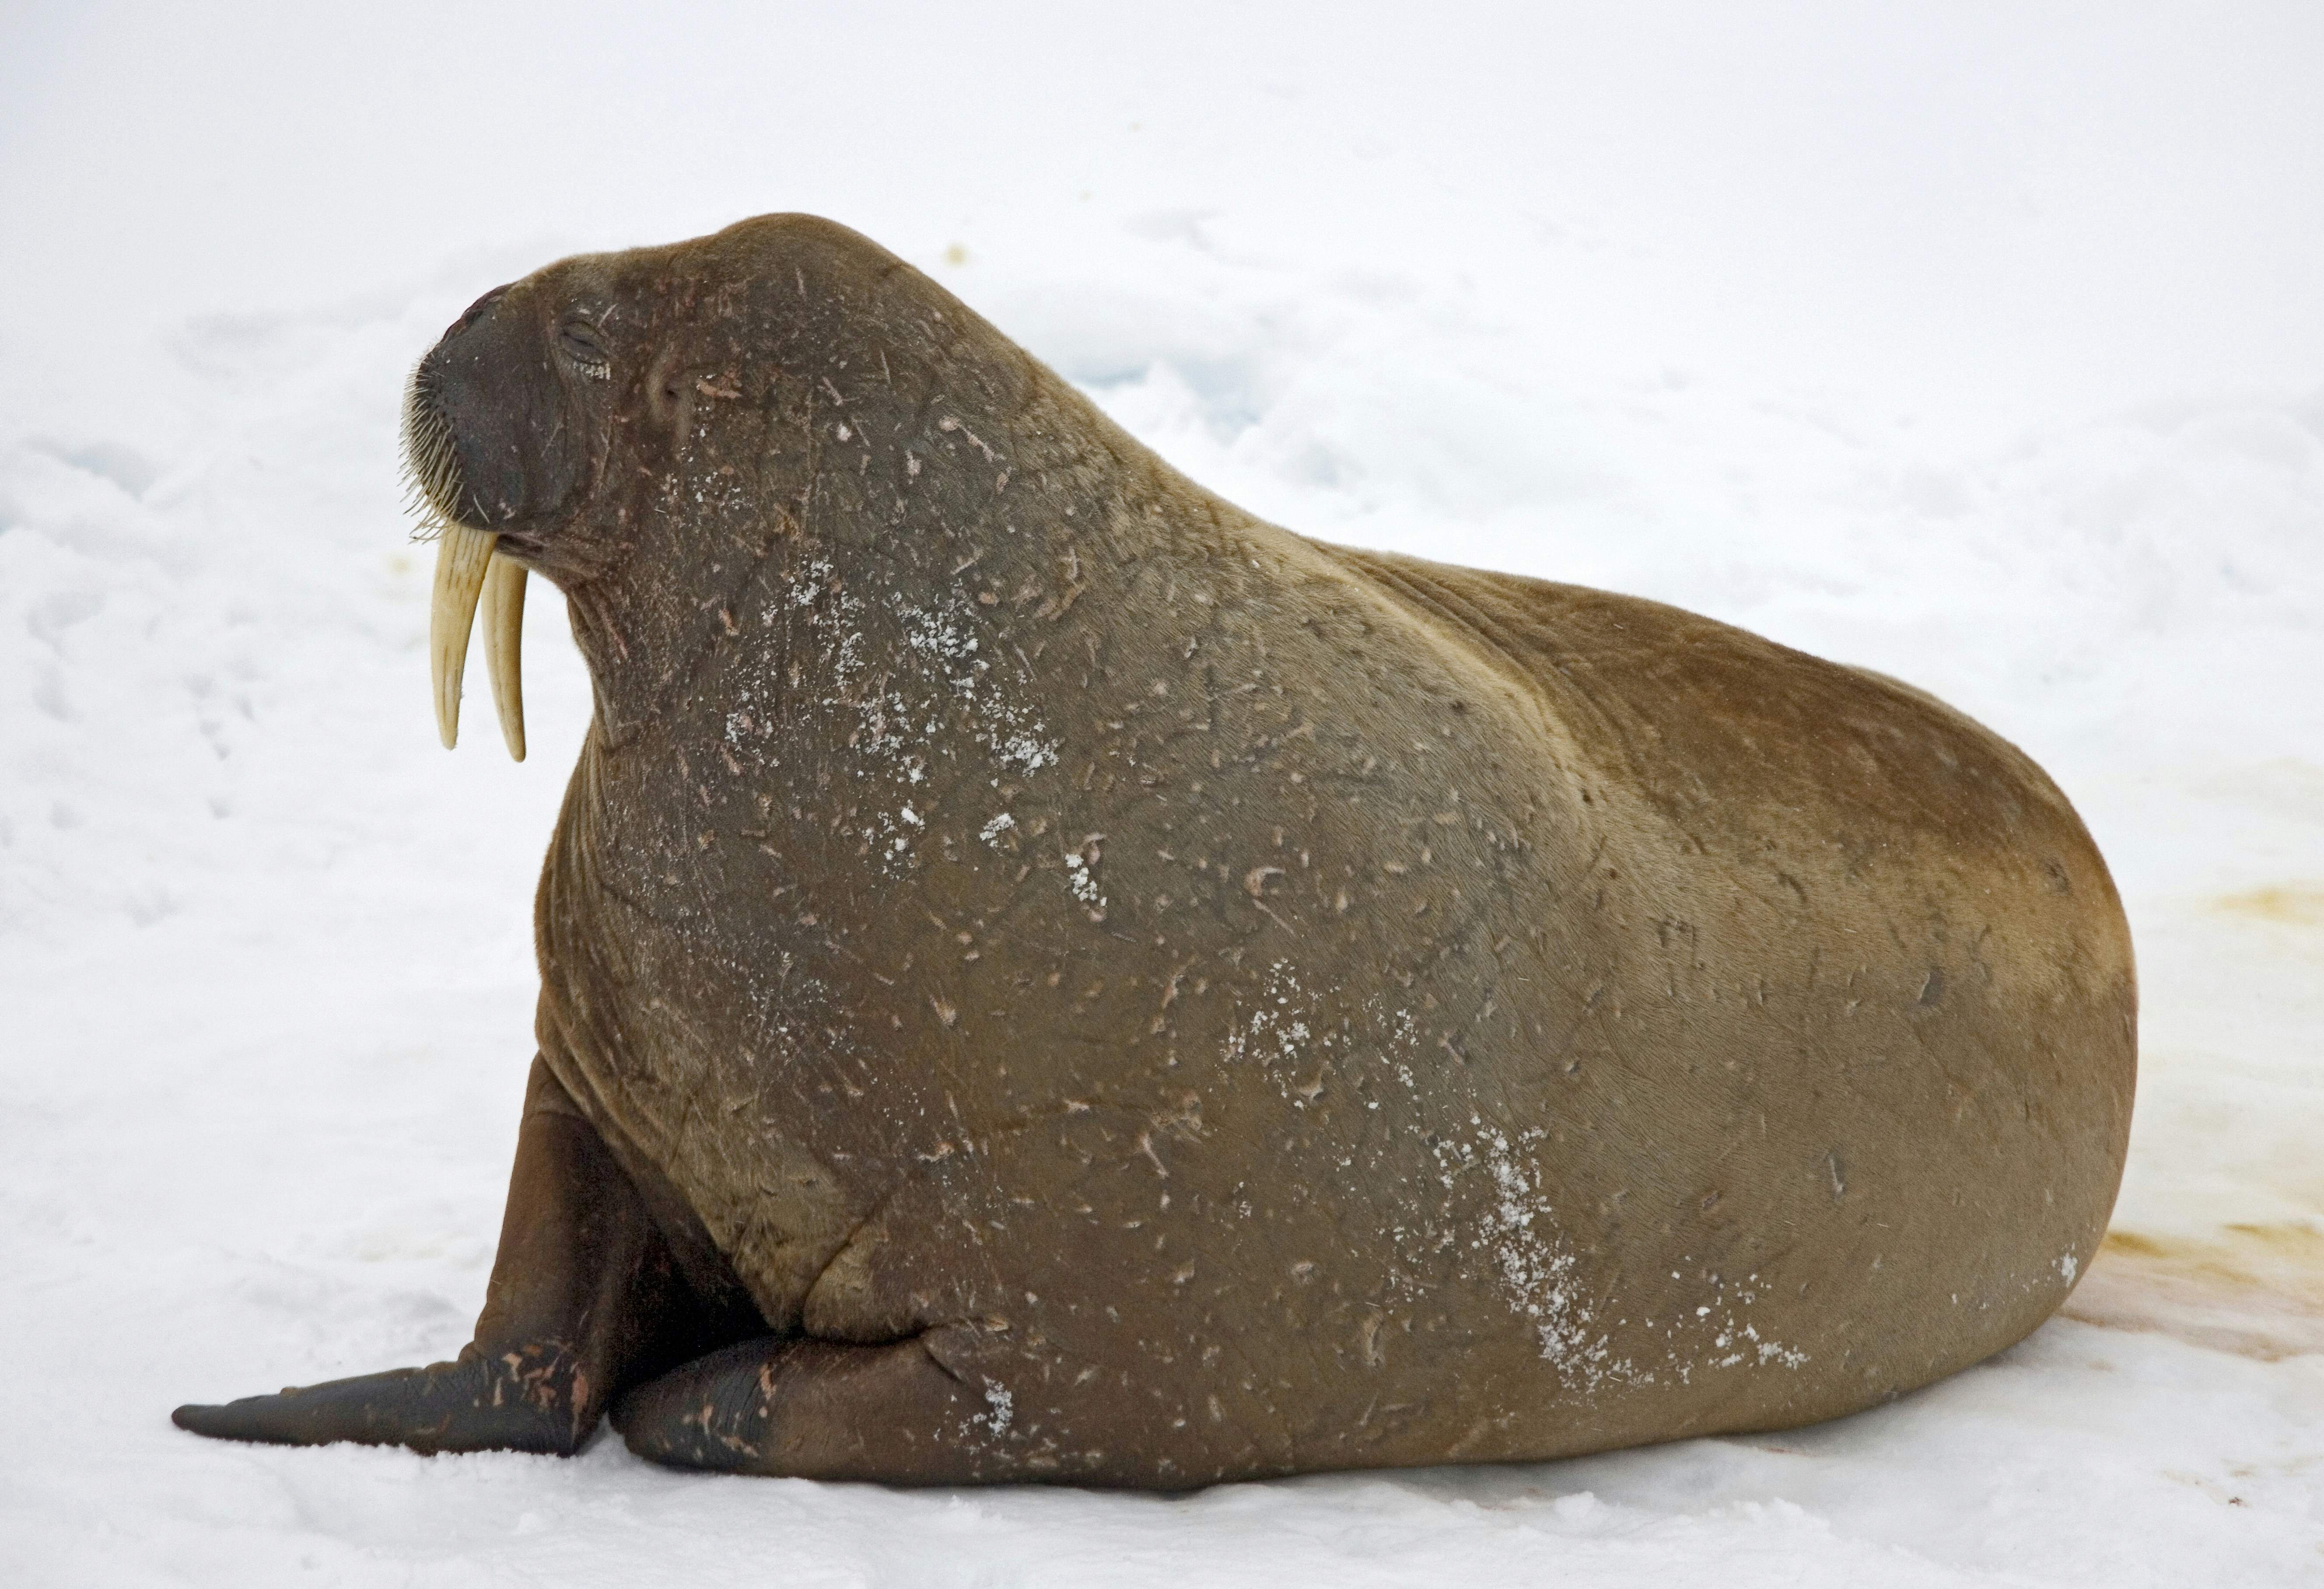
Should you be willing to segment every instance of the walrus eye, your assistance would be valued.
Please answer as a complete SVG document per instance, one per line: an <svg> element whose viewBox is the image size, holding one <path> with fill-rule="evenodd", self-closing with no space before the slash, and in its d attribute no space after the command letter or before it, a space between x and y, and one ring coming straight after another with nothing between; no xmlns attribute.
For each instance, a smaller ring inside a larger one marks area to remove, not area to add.
<svg viewBox="0 0 2324 1589"><path fill-rule="evenodd" d="M581 374L590 379L604 380L610 376L611 362L594 329L584 322L569 320L560 328L558 337L559 348Z"/></svg>

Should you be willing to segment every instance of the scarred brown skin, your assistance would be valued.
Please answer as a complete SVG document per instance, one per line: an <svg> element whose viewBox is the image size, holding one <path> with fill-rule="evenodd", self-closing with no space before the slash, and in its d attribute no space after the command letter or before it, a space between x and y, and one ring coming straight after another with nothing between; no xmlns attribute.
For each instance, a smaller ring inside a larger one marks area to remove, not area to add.
<svg viewBox="0 0 2324 1589"><path fill-rule="evenodd" d="M2007 743L1920 692L1646 600L1315 543L1254 519L1183 478L924 275L829 222L773 216L681 245L562 262L486 300L431 354L474 493L461 511L567 594L597 706L541 880L535 1096L522 1146L492 1302L462 1363L179 1414L208 1434L571 1450L609 1401L632 1446L663 1461L743 1471L918 1483L1032 1479L1167 1488L1319 1469L1530 1458L1821 1420L1890 1400L2014 1344L2056 1308L2098 1244L2122 1169L2135 1076L2135 984L2128 931L2103 863L2061 793ZM586 1382L538 1392L546 1435L511 1437L483 1411L523 1385L490 1364L554 1348ZM595 378L557 353L575 315L611 372Z"/></svg>

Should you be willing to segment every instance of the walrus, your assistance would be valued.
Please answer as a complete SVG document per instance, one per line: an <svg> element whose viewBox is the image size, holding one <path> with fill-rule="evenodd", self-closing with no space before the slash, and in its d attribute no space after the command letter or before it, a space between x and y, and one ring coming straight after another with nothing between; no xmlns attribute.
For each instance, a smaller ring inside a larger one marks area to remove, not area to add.
<svg viewBox="0 0 2324 1589"><path fill-rule="evenodd" d="M473 1342L454 1361L176 1411L188 1430L246 1440L572 1453L606 1414L635 1453L678 1467L918 1484L1028 1480L1165 1489L1317 1470L1535 1459L1833 1418L1923 1386L2016 1343L2058 1306L2098 1247L2123 1168L2135 1067L2133 950L2108 871L2063 794L2019 750L1925 693L1648 600L1310 540L1250 516L1182 476L926 275L836 224L776 215L677 245L568 259L478 300L416 368L405 444L421 501L441 524L434 648L438 718L450 744L475 608L512 751L523 753L515 640L529 572L564 593L595 705L537 893L537 1043L496 1259Z"/></svg>

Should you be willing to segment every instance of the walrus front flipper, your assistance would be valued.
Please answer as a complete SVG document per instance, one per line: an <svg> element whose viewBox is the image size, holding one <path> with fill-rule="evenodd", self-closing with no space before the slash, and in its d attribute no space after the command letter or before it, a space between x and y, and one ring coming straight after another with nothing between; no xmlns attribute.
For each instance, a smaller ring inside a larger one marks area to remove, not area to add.
<svg viewBox="0 0 2324 1589"><path fill-rule="evenodd" d="M473 1342L453 1362L361 1376L214 1406L182 1406L171 1415L178 1427L209 1437L279 1444L355 1443L404 1446L421 1453L504 1449L570 1455L591 1435L613 1394L739 1333L694 1297L638 1191L542 1061L535 1058L494 1269Z"/></svg>
<svg viewBox="0 0 2324 1589"><path fill-rule="evenodd" d="M203 1436L272 1444L308 1445L341 1442L404 1446L421 1453L492 1449L569 1453L574 1447L571 1386L577 1371L569 1355L553 1347L511 1353L507 1362L488 1362L472 1347L456 1361L336 1381L216 1406L187 1405L174 1410L171 1420L182 1428Z"/></svg>
<svg viewBox="0 0 2324 1589"><path fill-rule="evenodd" d="M912 1484L943 1484L1056 1476L1030 1472L1000 1439L1010 1423L1010 1397L967 1381L940 1360L949 1330L889 1344L861 1345L808 1338L761 1338L711 1353L622 1396L612 1419L635 1454L673 1466L764 1475Z"/></svg>

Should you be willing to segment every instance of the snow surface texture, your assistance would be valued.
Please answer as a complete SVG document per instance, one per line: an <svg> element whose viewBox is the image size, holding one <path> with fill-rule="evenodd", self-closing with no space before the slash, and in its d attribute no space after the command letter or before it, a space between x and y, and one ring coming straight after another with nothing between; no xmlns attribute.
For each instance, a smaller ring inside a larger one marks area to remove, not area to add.
<svg viewBox="0 0 2324 1589"><path fill-rule="evenodd" d="M8 1583L852 1584L2273 1584L2324 1577L2324 236L2315 5L1370 8L1304 7L772 7L628 18L586 7L11 7L0 27L0 1579ZM604 1438L576 1460L232 1446L172 1430L170 1407L450 1354L482 1298L529 1052L531 883L587 704L551 592L538 592L527 641L533 759L512 767L475 698L459 754L435 748L423 646L429 550L406 544L394 478L395 400L407 365L479 291L569 251L670 240L777 208L830 213L926 266L1201 481L1305 533L1650 594L1932 688L2028 748L2080 804L2130 902L2145 987L2142 1095L2116 1233L2061 1317L1995 1361L1885 1409L1822 1427L1530 1467L1320 1477L1166 1500L1057 1492L918 1493L666 1474Z"/></svg>

